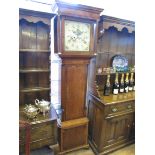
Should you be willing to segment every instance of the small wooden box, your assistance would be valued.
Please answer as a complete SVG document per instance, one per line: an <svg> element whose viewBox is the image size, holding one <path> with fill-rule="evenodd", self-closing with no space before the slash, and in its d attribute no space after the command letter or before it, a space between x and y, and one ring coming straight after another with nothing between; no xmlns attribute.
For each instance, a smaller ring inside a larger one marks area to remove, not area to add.
<svg viewBox="0 0 155 155"><path fill-rule="evenodd" d="M88 147L88 143L87 139L88 135L88 120L85 116L84 118L76 119L68 121L67 121L60 123L62 124L58 123L58 140L60 147L60 153L58 154L64 154L64 153L79 149L80 148L86 148Z"/></svg>

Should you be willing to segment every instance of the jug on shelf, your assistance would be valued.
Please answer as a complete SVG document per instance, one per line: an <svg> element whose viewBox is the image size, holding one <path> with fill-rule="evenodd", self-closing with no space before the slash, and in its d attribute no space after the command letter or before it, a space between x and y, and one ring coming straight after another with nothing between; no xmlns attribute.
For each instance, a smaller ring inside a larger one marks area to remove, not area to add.
<svg viewBox="0 0 155 155"><path fill-rule="evenodd" d="M43 100L43 98L40 102L38 99L35 99L35 105L40 109L40 113L41 111L45 117L45 114L47 111L48 113L51 107L51 103L48 101Z"/></svg>

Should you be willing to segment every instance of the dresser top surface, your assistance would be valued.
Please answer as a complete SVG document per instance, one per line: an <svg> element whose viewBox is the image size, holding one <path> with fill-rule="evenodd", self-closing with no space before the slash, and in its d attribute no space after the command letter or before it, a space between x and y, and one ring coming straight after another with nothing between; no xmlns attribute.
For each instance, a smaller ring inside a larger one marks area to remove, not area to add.
<svg viewBox="0 0 155 155"><path fill-rule="evenodd" d="M110 94L109 96L103 96L101 91L99 91L99 96L100 96L99 100L105 105L108 105L118 103L130 101L134 101L135 99L135 92L122 93L117 95Z"/></svg>
<svg viewBox="0 0 155 155"><path fill-rule="evenodd" d="M48 113L47 112L45 116L44 117L42 113L40 113L38 114L36 119L28 119L25 113L24 112L24 106L20 106L19 109L19 119L22 120L29 122L31 124L35 124L47 122L57 120L57 115L55 109L52 107Z"/></svg>

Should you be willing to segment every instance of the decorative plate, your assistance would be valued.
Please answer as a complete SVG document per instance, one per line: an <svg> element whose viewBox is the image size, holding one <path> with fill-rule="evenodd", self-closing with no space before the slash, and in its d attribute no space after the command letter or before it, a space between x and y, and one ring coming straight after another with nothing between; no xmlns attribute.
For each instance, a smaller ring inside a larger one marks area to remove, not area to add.
<svg viewBox="0 0 155 155"><path fill-rule="evenodd" d="M127 58L121 55L117 55L113 57L112 63L112 67L116 69L116 71L123 72L128 71L128 62Z"/></svg>

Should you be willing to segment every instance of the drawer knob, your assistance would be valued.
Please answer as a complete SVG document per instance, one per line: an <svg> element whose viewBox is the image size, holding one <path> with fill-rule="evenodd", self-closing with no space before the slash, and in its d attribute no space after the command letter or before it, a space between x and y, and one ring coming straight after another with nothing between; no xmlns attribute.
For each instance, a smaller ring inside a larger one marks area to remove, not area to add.
<svg viewBox="0 0 155 155"><path fill-rule="evenodd" d="M127 108L130 109L133 107L130 105L128 105Z"/></svg>
<svg viewBox="0 0 155 155"><path fill-rule="evenodd" d="M114 112L119 111L117 110L119 109L115 108L110 109L113 111L111 112Z"/></svg>

